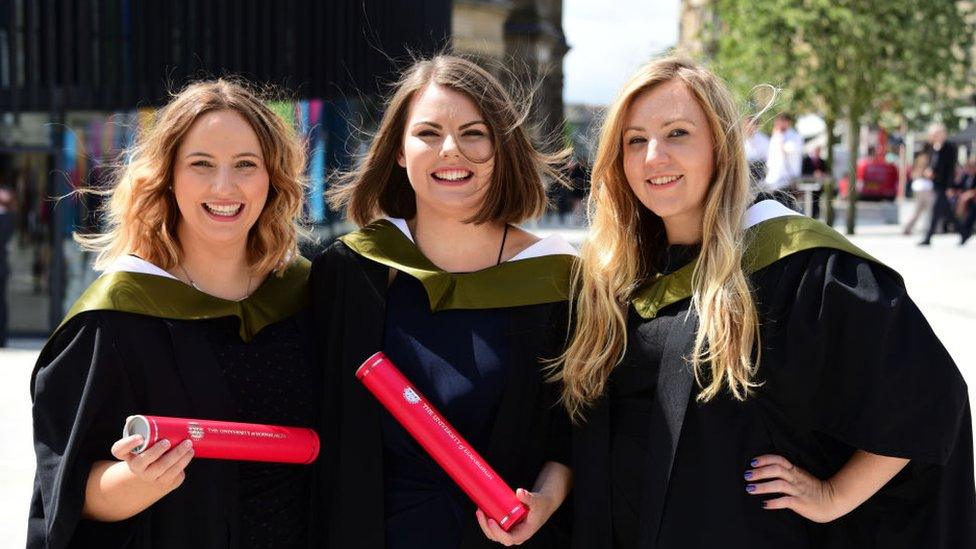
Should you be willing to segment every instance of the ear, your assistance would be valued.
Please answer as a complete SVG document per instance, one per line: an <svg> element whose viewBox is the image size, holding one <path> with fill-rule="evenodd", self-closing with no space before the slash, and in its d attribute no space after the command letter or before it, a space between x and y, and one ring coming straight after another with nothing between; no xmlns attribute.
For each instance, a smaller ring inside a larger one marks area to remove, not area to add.
<svg viewBox="0 0 976 549"><path fill-rule="evenodd" d="M405 158L402 147L398 150L397 155L397 162L401 167L406 168L406 163Z"/></svg>

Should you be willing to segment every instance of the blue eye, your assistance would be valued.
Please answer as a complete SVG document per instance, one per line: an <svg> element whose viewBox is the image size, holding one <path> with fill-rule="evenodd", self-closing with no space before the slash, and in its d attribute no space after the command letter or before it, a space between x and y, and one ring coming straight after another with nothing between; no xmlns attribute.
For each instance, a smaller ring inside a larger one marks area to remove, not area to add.
<svg viewBox="0 0 976 549"><path fill-rule="evenodd" d="M673 130L669 133L669 137L680 137L688 135L687 131L681 128Z"/></svg>
<svg viewBox="0 0 976 549"><path fill-rule="evenodd" d="M642 137L631 137L627 142L627 144L632 145L647 142L646 138Z"/></svg>
<svg viewBox="0 0 976 549"><path fill-rule="evenodd" d="M252 161L241 161L236 164L236 167L241 168L249 168L256 167L256 164Z"/></svg>

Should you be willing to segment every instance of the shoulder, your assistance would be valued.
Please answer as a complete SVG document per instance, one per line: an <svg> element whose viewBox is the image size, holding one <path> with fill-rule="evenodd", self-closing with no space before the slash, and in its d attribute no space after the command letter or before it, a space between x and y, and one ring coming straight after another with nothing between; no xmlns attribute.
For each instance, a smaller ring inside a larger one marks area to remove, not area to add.
<svg viewBox="0 0 976 549"><path fill-rule="evenodd" d="M92 310L78 313L67 320L55 330L42 349L35 364L31 379L31 392L33 396L38 374L49 368L61 370L75 370L79 375L97 365L115 362L115 358L127 354L127 345L134 344L142 349L158 347L154 342L169 342L168 331L164 322L160 319L140 314L109 310Z"/></svg>
<svg viewBox="0 0 976 549"><path fill-rule="evenodd" d="M312 260L310 265L311 277L314 279L322 274L326 270L350 266L360 261L362 257L348 246L344 241L338 238Z"/></svg>
<svg viewBox="0 0 976 549"><path fill-rule="evenodd" d="M754 288L757 302L767 312L804 309L818 318L839 314L844 315L860 310L883 314L910 300L901 278L898 273L886 266L873 260L847 251L833 248L811 248L787 256L754 273L750 279Z"/></svg>

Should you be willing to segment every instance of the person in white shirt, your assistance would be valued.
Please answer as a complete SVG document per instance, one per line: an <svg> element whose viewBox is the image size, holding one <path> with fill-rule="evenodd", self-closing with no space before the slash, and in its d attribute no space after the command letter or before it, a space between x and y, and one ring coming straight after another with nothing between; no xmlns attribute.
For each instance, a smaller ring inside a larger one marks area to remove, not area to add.
<svg viewBox="0 0 976 549"><path fill-rule="evenodd" d="M766 190L773 192L783 190L788 190L793 180L801 175L803 148L803 139L793 128L793 116L787 113L779 113L774 122L774 128L769 144L767 155L765 184Z"/></svg>

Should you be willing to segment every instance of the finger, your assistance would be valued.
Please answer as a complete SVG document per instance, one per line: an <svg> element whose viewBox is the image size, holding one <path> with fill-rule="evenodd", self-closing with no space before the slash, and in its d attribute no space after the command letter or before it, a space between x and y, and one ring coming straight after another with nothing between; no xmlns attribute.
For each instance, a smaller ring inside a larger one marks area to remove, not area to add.
<svg viewBox="0 0 976 549"><path fill-rule="evenodd" d="M756 481L779 478L792 483L796 483L796 468L789 470L778 464L773 464L749 470L745 472L744 477L747 480Z"/></svg>
<svg viewBox="0 0 976 549"><path fill-rule="evenodd" d="M143 436L136 434L118 440L112 445L111 452L114 457L119 460L124 460L130 455L132 450L139 446L143 441Z"/></svg>
<svg viewBox="0 0 976 549"><path fill-rule="evenodd" d="M782 496L784 497L775 498L762 501L763 508L768 510L791 509L795 510L799 500L792 496Z"/></svg>
<svg viewBox="0 0 976 549"><path fill-rule="evenodd" d="M192 444L189 440L185 440L157 460L153 463L146 467L145 472L151 479L158 481L163 474L186 454L192 448Z"/></svg>
<svg viewBox="0 0 976 549"><path fill-rule="evenodd" d="M159 474L157 480L162 483L168 485L174 482L177 477L181 475L194 456L194 452L191 446L187 451L180 456L173 464ZM174 453L177 451L175 450L169 453Z"/></svg>
<svg viewBox="0 0 976 549"><path fill-rule="evenodd" d="M513 545L514 541L511 535L503 530L494 519L488 518L487 523L491 536L496 542L501 543L506 546Z"/></svg>
<svg viewBox="0 0 976 549"><path fill-rule="evenodd" d="M754 458L750 463L751 468L756 468L774 464L779 465L788 470L792 470L794 466L790 461L780 455L772 454L766 454Z"/></svg>
<svg viewBox="0 0 976 549"><path fill-rule="evenodd" d="M143 452L133 457L128 458L127 460L131 469L138 472L142 472L149 466L157 460L169 450L171 445L169 441L165 439L153 445Z"/></svg>
<svg viewBox="0 0 976 549"><path fill-rule="evenodd" d="M493 535L488 527L487 519L484 513L480 509L476 509L476 518L480 527L483 531L484 535L493 541L499 541L494 539Z"/></svg>
<svg viewBox="0 0 976 549"><path fill-rule="evenodd" d="M751 484L746 485L746 491L754 495L771 494L783 494L795 496L799 494L797 487L789 482L779 479L761 483Z"/></svg>
<svg viewBox="0 0 976 549"><path fill-rule="evenodd" d="M527 506L530 510L534 504L538 496L539 495L529 491L521 488L516 489L516 495L519 500Z"/></svg>

